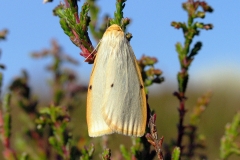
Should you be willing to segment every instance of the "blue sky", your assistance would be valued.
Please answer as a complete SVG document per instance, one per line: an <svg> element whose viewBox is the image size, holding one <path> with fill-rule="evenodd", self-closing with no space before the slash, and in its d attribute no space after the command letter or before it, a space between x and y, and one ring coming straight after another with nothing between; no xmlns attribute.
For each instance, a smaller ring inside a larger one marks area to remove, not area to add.
<svg viewBox="0 0 240 160"><path fill-rule="evenodd" d="M31 51L39 51L44 48L49 48L51 39L56 39L66 52L79 61L80 65L76 68L81 80L87 83L88 81L92 66L84 62L84 58L79 55L80 51L69 39L63 32L59 24L59 18L52 15L52 9L61 1L55 0L53 3L43 4L42 0L8 1L6 0L1 2L0 9L0 30L6 28L10 31L7 37L7 41L1 41L0 46L2 53L0 62L6 65L7 69L4 72L4 86L8 85L10 80L19 75L22 69L26 69L29 71L31 83L37 83L40 85L46 85L46 75L44 68L45 64L49 63L49 60L33 60L30 56ZM134 35L131 41L131 45L138 59L142 54L157 57L160 62L155 66L163 71L167 82L176 82L176 75L179 70L179 66L175 46L176 42L183 42L183 38L182 31L175 29L169 25L173 21L187 21L187 13L181 8L182 1L171 0L161 1L143 1L137 2L133 0L127 0L124 12L124 16L133 19L127 30ZM213 0L206 1L214 8L214 12L206 15L205 19L199 19L200 22L211 23L214 25L214 29L209 31L201 31L200 36L196 37L194 41L202 41L203 45L202 49L195 59L190 69L190 75L201 78L200 74L206 77L212 76L216 73L221 76L239 75L240 63L240 20L239 22L240 9L239 11L240 1L233 1L223 0L219 1ZM101 8L100 19L107 12L112 18L115 8L115 1L103 0L99 0L98 3ZM229 71L222 72L225 68ZM82 1L79 5L81 8ZM95 46L97 44L93 41Z"/></svg>

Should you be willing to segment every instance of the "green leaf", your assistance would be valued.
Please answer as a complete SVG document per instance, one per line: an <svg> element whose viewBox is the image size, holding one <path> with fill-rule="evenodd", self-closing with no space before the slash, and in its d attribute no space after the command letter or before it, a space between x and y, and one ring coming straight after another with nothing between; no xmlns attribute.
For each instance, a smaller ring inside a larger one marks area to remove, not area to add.
<svg viewBox="0 0 240 160"><path fill-rule="evenodd" d="M220 151L220 155L221 159L227 159L230 155L235 154L239 156L240 156L240 151L239 142L236 142L239 137L239 131L238 133L240 126L240 112L238 112L234 117L232 122L227 124L225 128L225 133L221 140Z"/></svg>
<svg viewBox="0 0 240 160"><path fill-rule="evenodd" d="M120 25L123 30L124 32L126 27L129 23L129 21L126 22L126 20L124 23L123 10L124 9L126 0L116 0L116 10L114 14L114 19L110 20L110 25L115 24Z"/></svg>
<svg viewBox="0 0 240 160"><path fill-rule="evenodd" d="M177 43L176 46L176 50L179 55L182 55L183 48L181 44L182 43Z"/></svg>
<svg viewBox="0 0 240 160"><path fill-rule="evenodd" d="M111 158L111 150L108 148L107 148L103 151L102 155L102 159L105 160L110 160Z"/></svg>
<svg viewBox="0 0 240 160"><path fill-rule="evenodd" d="M29 155L25 152L23 153L22 154L20 158L20 160L29 160Z"/></svg>
<svg viewBox="0 0 240 160"><path fill-rule="evenodd" d="M196 43L190 53L188 57L189 58L191 58L198 54L198 51L201 50L202 44L201 42L196 42Z"/></svg>
<svg viewBox="0 0 240 160"><path fill-rule="evenodd" d="M172 158L170 159L175 160L179 160L180 158L180 148L179 147L175 147L172 153Z"/></svg>
<svg viewBox="0 0 240 160"><path fill-rule="evenodd" d="M4 127L3 125L4 131L4 136L5 138L9 138L11 135L11 121L10 106L11 94L6 94L4 98L3 104L2 109L3 107L3 118L4 124L3 123Z"/></svg>
<svg viewBox="0 0 240 160"><path fill-rule="evenodd" d="M124 145L120 145L120 150L123 156L126 160L131 160L131 157L130 152L129 154L125 146Z"/></svg>
<svg viewBox="0 0 240 160"><path fill-rule="evenodd" d="M188 78L188 73L187 72L183 73L179 72L177 77L179 86L179 92L185 92L186 88L187 88Z"/></svg>

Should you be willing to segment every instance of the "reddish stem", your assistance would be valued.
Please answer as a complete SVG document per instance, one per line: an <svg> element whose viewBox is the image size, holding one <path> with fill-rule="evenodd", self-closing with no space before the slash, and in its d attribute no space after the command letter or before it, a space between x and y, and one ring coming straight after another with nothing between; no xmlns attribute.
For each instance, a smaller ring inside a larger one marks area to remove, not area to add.
<svg viewBox="0 0 240 160"><path fill-rule="evenodd" d="M11 148L10 143L10 139L9 137L5 137L4 124L3 118L3 114L1 110L0 111L0 134L2 138L3 148L4 146L3 154L5 158L5 159L12 160L17 160L17 157L15 151Z"/></svg>
<svg viewBox="0 0 240 160"><path fill-rule="evenodd" d="M185 130L184 123L184 119L185 113L186 113L184 100L181 100L180 102L180 106L178 110L179 112L179 120L178 129L178 133L177 146L179 146L182 150L182 141L184 133L184 128Z"/></svg>
<svg viewBox="0 0 240 160"><path fill-rule="evenodd" d="M69 156L69 152L66 147L67 146L63 146L62 148L64 156L67 160L70 159Z"/></svg>
<svg viewBox="0 0 240 160"><path fill-rule="evenodd" d="M64 0L66 7L69 8L70 7L68 1L66 0Z"/></svg>

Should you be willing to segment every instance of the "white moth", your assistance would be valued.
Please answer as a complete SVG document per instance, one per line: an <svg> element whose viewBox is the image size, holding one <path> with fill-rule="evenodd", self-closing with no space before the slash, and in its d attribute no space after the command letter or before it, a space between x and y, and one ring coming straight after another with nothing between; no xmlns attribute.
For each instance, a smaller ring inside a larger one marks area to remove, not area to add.
<svg viewBox="0 0 240 160"><path fill-rule="evenodd" d="M90 137L95 137L114 133L118 133L131 136L143 136L145 131L147 115L147 107L145 91L139 67L132 49L122 30L119 26L114 24L109 27L104 34L99 47L93 67L88 89L87 102L87 116L88 132Z"/></svg>

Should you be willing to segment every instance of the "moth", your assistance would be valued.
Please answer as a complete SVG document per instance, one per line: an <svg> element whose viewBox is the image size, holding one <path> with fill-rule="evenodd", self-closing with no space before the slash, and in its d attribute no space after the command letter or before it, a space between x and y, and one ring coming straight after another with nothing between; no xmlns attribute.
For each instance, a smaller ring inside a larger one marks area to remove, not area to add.
<svg viewBox="0 0 240 160"><path fill-rule="evenodd" d="M96 137L116 133L138 137L143 136L145 131L147 115L147 107L146 96L142 79L139 67L133 51L120 26L114 24L108 27L103 36L100 43L93 66L89 84L87 98L87 118L88 132L90 137Z"/></svg>

